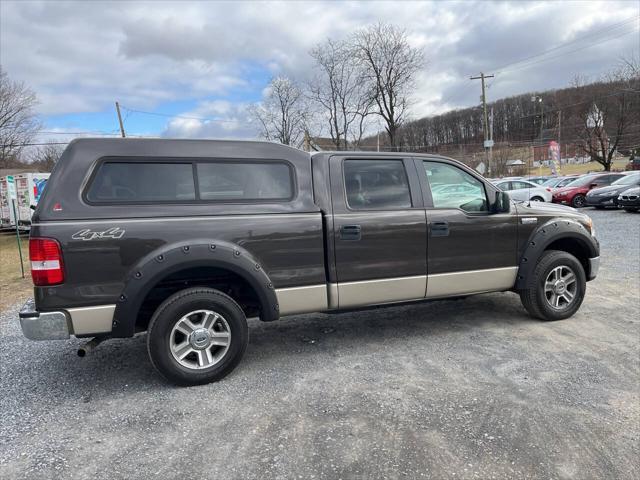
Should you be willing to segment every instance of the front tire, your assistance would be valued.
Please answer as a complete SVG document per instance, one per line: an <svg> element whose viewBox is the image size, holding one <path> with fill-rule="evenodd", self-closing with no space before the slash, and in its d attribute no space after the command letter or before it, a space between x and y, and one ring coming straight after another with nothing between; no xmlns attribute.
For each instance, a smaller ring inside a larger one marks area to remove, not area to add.
<svg viewBox="0 0 640 480"><path fill-rule="evenodd" d="M178 385L194 385L210 383L221 379L228 374L237 366L245 352L248 342L248 328L246 318L241 308L233 299L221 292L210 288L197 287L183 290L172 295L161 304L152 316L147 333L147 346L151 362L158 372L169 381Z"/></svg>
<svg viewBox="0 0 640 480"><path fill-rule="evenodd" d="M625 211L633 213L633 212L637 212L639 209L635 207L625 207L624 209Z"/></svg>
<svg viewBox="0 0 640 480"><path fill-rule="evenodd" d="M543 202L544 202L544 199L542 197L538 196L535 196L531 198L530 201Z"/></svg>
<svg viewBox="0 0 640 480"><path fill-rule="evenodd" d="M532 273L533 277L529 283L529 288L520 291L521 302L531 316L547 321L565 319L572 316L580 307L583 301L586 290L586 277L583 266L576 257L564 251L548 250L543 253Z"/></svg>
<svg viewBox="0 0 640 480"><path fill-rule="evenodd" d="M581 208L585 206L586 202L586 198L583 194L578 194L573 197L571 204L572 207L577 208Z"/></svg>

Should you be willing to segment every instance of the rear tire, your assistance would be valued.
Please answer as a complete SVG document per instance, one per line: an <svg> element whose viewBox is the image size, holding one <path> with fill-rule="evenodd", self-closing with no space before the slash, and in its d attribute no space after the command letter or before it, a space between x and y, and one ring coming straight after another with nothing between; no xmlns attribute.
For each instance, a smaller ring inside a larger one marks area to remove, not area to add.
<svg viewBox="0 0 640 480"><path fill-rule="evenodd" d="M148 352L152 365L161 375L171 382L181 386L204 384L220 380L228 374L237 366L244 354L248 343L248 328L245 315L240 307L233 299L221 292L210 288L197 287L183 290L172 295L163 302L154 313L149 324L147 339Z"/></svg>
<svg viewBox="0 0 640 480"><path fill-rule="evenodd" d="M571 202L571 206L575 208L581 208L585 206L586 202L586 198L583 194L578 194L573 197L573 198Z"/></svg>
<svg viewBox="0 0 640 480"><path fill-rule="evenodd" d="M581 306L586 290L586 277L583 266L576 257L564 251L548 250L542 254L532 274L533 278L528 282L529 288L519 292L524 307L531 316L547 321L564 319L572 316Z"/></svg>

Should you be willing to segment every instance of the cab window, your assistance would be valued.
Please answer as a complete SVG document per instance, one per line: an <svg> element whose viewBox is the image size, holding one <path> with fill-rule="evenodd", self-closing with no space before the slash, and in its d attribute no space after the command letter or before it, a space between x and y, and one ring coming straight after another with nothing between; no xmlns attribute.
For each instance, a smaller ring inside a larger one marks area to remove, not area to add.
<svg viewBox="0 0 640 480"><path fill-rule="evenodd" d="M434 208L458 208L468 212L488 212L488 204L484 184L473 176L458 167L444 163L428 161L424 161L423 163L431 191Z"/></svg>

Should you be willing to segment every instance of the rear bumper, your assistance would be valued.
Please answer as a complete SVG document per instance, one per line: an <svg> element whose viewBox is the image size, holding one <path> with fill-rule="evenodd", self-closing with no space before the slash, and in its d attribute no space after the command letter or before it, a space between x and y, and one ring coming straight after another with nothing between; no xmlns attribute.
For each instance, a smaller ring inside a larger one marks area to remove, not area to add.
<svg viewBox="0 0 640 480"><path fill-rule="evenodd" d="M597 275L599 271L600 263L600 256L592 258L589 259L589 276L588 280L594 280Z"/></svg>
<svg viewBox="0 0 640 480"><path fill-rule="evenodd" d="M63 309L65 310L41 312L36 310L34 300L30 299L22 308L19 313L19 319L22 331L26 338L33 340L45 340L68 339L70 335L81 336L93 336L111 333L115 305L105 305Z"/></svg>
<svg viewBox="0 0 640 480"><path fill-rule="evenodd" d="M68 339L70 336L69 319L66 313L62 311L44 312L39 312L35 310L35 304L33 300L29 300L22 308L19 313L20 326L25 337L31 340L47 340Z"/></svg>

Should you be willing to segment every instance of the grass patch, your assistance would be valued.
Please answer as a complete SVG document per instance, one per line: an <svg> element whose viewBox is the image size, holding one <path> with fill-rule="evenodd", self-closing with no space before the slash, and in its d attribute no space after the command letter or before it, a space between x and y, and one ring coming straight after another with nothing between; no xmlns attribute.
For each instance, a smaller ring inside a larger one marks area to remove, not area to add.
<svg viewBox="0 0 640 480"><path fill-rule="evenodd" d="M23 257L25 270L25 278L21 278L20 260L15 232L16 231L0 233L0 312L15 304L28 298L33 295L33 286L31 279L29 268L28 247L28 234L21 234L21 240Z"/></svg>

